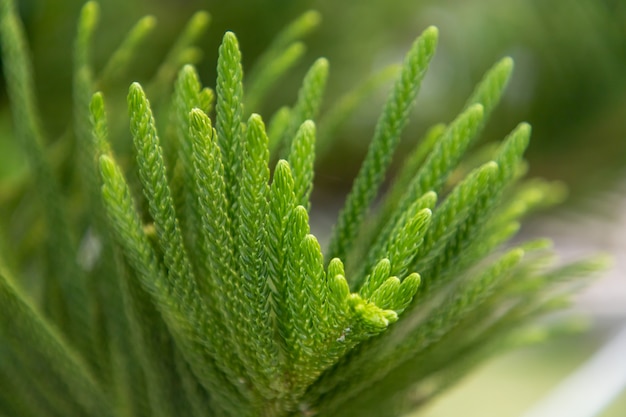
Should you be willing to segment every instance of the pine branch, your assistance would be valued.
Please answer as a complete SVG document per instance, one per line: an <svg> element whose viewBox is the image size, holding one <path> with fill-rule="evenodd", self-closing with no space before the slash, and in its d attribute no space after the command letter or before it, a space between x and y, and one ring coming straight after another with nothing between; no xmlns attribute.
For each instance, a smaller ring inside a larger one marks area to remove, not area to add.
<svg viewBox="0 0 626 417"><path fill-rule="evenodd" d="M347 253L353 246L358 231L368 210L376 195L391 161L392 155L400 139L400 135L408 120L408 115L418 91L429 62L433 55L437 40L437 30L431 26L415 42L407 55L400 75L386 103L377 125L375 133L366 158L358 175L354 182L352 190L347 199L346 204L340 215L330 241L328 259L337 257L345 259Z"/></svg>
<svg viewBox="0 0 626 417"><path fill-rule="evenodd" d="M269 206L265 222L267 232L263 246L263 257L266 263L266 274L271 290L271 306L279 334L286 340L289 336L289 319L287 313L284 309L286 292L286 277L284 272L285 262L285 252L288 247L286 243L286 230L291 213L296 206L296 198L293 191L294 185L291 169L287 161L279 160L275 168L269 194Z"/></svg>
<svg viewBox="0 0 626 417"><path fill-rule="evenodd" d="M326 258L310 227L309 212L318 134L324 144L361 102L396 71L392 66L345 95L316 130L316 123L328 75L328 61L317 59L304 78L295 106L278 108L267 127L255 112L244 122L244 104L257 104L305 51L300 39L320 22L315 11L304 15L281 32L247 78L245 96L241 54L236 36L227 31L219 49L216 91L203 87L196 69L187 62L197 60L200 51L193 44L209 22L207 13L196 14L172 48L147 89L166 117L157 119L140 84L130 86L128 108L136 162L129 162L116 132L109 132L104 93L94 93L96 85L109 89L120 79L155 23L152 17L140 21L113 54L96 82L91 60L98 7L91 1L82 8L74 46L73 129L78 151L74 165L62 168L71 182L61 191L45 153L45 140L36 106L31 66L22 29L11 0L0 0L0 43L16 133L31 166L36 194L25 189L9 196L8 218L38 194L45 203L43 220L2 230L3 247L12 244L14 229L28 234L20 245L0 258L0 397L0 415L136 417L185 415L196 417L378 416L396 416L424 404L496 349L537 339L556 331L533 332L527 321L568 305L571 293L586 283L585 277L605 263L595 259L555 267L549 242L542 238L506 251L500 248L516 233L525 214L560 201L565 193L559 183L520 180L528 168L522 158L531 130L522 122L500 144L489 144L465 156L502 96L513 67L509 57L500 61L485 74L459 116L449 125L435 125L404 161L400 173L373 216L369 216L437 44L437 30L429 27L409 50L377 124L372 143L332 235ZM136 204L121 166L138 173L135 188L143 193L142 206ZM78 252L72 241L73 229L83 234ZM279 148L281 156L271 177L270 160ZM8 265L22 274L19 284L10 276ZM66 205L79 221L68 223ZM50 258L46 264L33 257L41 252ZM45 318L34 300L43 299ZM165 139L161 144L156 121Z"/></svg>
<svg viewBox="0 0 626 417"><path fill-rule="evenodd" d="M248 305L243 311L244 331L249 335L255 335L255 343L250 347L252 355L258 358L258 368L264 376L259 383L259 389L266 390L276 384L280 378L278 372L279 352L274 337L270 306L268 302L270 287L264 272L265 257L261 248L268 232L260 220L265 218L268 210L269 184L269 156L268 139L261 116L254 114L249 119L247 125L246 139L243 145L242 172L239 197L236 216L239 227L235 235L235 246L239 248L237 263L242 282L243 300Z"/></svg>
<svg viewBox="0 0 626 417"><path fill-rule="evenodd" d="M219 145L222 153L228 210L229 215L233 216L236 210L236 203L239 190L239 180L241 171L240 160L243 138L242 128L243 118L243 73L241 63L241 55L236 37L232 32L227 32L224 36L222 43L219 49L217 85L216 90L217 95L216 114L216 127ZM233 230L237 228L237 223L232 223Z"/></svg>
<svg viewBox="0 0 626 417"><path fill-rule="evenodd" d="M192 110L192 135L194 139L194 163L196 183L200 206L202 210L202 230L207 247L203 256L209 263L204 270L211 282L211 294L214 298L213 309L223 317L216 316L214 320L219 327L217 337L221 337L222 341L216 341L220 355L224 357L229 367L236 368L240 378L250 379L249 383L253 389L267 395L268 383L264 373L269 370L260 367L255 350L256 346L254 339L250 337L252 331L257 329L248 321L263 313L256 311L254 302L255 292L258 287L242 278L241 273L237 266L237 256L233 250L234 239L230 232L226 194L225 171L221 161L218 140L207 116L198 110ZM234 345L238 356L233 356L232 351ZM217 306L233 306L217 309ZM241 368L237 367L240 360Z"/></svg>
<svg viewBox="0 0 626 417"><path fill-rule="evenodd" d="M185 358L190 364L199 381L211 394L217 409L230 410L233 414L244 401L235 386L231 385L217 367L217 364L206 350L211 348L212 344L206 342L212 340L210 330L211 320L199 321L193 319L198 298L192 297L189 304L180 303L179 289L172 286L158 262L157 257L145 233L139 217L134 208L134 204L127 185L119 168L109 156L101 156L100 162L103 184L102 190L105 207L118 244L122 247L125 256L135 272L142 288L150 294L163 317ZM193 322L199 323L197 328L189 324Z"/></svg>
<svg viewBox="0 0 626 417"><path fill-rule="evenodd" d="M172 287L176 289L182 303L190 303L192 298L197 295L196 284L196 279L184 247L182 235L176 217L171 192L169 188L161 149L149 103L141 87L135 83L130 88L128 99L131 127L136 150L139 175L148 204L150 213L153 218L159 244L164 256L164 261L168 271L168 276Z"/></svg>
<svg viewBox="0 0 626 417"><path fill-rule="evenodd" d="M313 63L303 80L302 85L298 93L297 101L290 113L290 120L283 133L281 138L277 141L276 146L283 148L282 153L286 155L291 149L293 141L299 127L307 120L314 120L319 112L328 76L328 71L329 63L325 58L320 58ZM276 149L270 147L272 154ZM271 141L269 145L274 145Z"/></svg>
<svg viewBox="0 0 626 417"><path fill-rule="evenodd" d="M186 233L188 246L192 251L191 255L193 259L201 259L200 249L207 243L198 240L203 236L198 232L201 226L201 212L198 201L198 195L195 191L194 184L193 151L193 140L190 127L190 113L193 109L202 107L200 94L202 90L198 75L194 67L186 64L179 73L174 89L174 94L172 100L172 108L171 121L176 139L179 159L177 164L178 170L180 191L179 195L180 201L178 216L181 221L181 226ZM201 279L199 284L201 291L203 286Z"/></svg>
<svg viewBox="0 0 626 417"><path fill-rule="evenodd" d="M377 240L373 245L378 247L380 241L387 239L399 220L401 213L405 212L414 201L428 191L439 191L447 178L458 163L466 149L475 137L483 118L483 110L481 105L477 104L470 107L452 122L435 145L429 155L411 181L390 217L377 235Z"/></svg>
<svg viewBox="0 0 626 417"><path fill-rule="evenodd" d="M509 82L513 69L513 60L509 57L505 57L498 62L486 72L482 79L478 84L467 101L465 109L467 109L475 104L482 104L484 113L484 120L487 121L491 113L498 104Z"/></svg>
<svg viewBox="0 0 626 417"><path fill-rule="evenodd" d="M384 205L381 209L374 224L379 228L387 222L391 216L393 211L397 209L399 203L403 198L413 179L420 170L421 167L443 135L446 130L446 124L438 124L429 128L419 143L407 157L404 161L400 170L393 180L393 182L384 199Z"/></svg>
<svg viewBox="0 0 626 417"><path fill-rule="evenodd" d="M307 119L299 128L292 143L291 150L288 157L288 161L293 170L294 178L294 191L298 204L309 210L311 205L309 199L313 186L315 147L315 124L311 121Z"/></svg>

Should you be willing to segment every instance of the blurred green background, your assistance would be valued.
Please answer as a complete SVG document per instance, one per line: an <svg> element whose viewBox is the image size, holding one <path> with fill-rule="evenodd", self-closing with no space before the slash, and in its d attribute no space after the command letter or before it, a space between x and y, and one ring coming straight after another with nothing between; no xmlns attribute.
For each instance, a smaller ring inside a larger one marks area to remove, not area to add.
<svg viewBox="0 0 626 417"><path fill-rule="evenodd" d="M407 135L407 140L416 139L426 126L438 121L449 121L459 110L481 74L499 57L511 55L517 64L507 94L489 123L485 136L489 140L501 139L519 120L529 121L533 127L533 138L527 155L530 161L531 174L565 180L573 191L585 193L607 185L620 176L626 156L626 2L619 0L448 0L444 1L375 1L359 6L353 1L339 11L332 12L333 1L320 5L325 21L315 52L327 54L334 67L332 83L343 85L354 71L368 70L399 58L417 32L431 23L438 26L441 34L440 44L419 99L413 125L415 133ZM368 142L349 130L344 132L343 138L360 138L349 142L353 148L356 141L362 151ZM370 121L361 133L371 131L377 109L369 113ZM358 118L351 126L356 130L363 120Z"/></svg>
<svg viewBox="0 0 626 417"><path fill-rule="evenodd" d="M529 151L530 174L565 181L578 199L591 199L618 185L626 169L626 0L368 0L253 0L249 1L171 0L101 0L101 23L96 37L95 64L99 69L132 25L145 14L155 15L159 25L120 90L123 95L130 81L147 81L190 16L200 8L212 14L211 27L200 44L204 57L198 67L204 83L214 86L217 49L224 31L233 30L238 36L244 56L244 67L249 68L282 27L311 7L321 12L322 24L306 40L308 50L303 60L256 110L267 120L279 106L293 103L304 72L316 57L325 56L331 61L331 73L325 101L325 109L372 73L400 60L414 38L428 25L438 25L441 35L439 48L423 87L403 145L406 151L431 124L450 121L459 111L483 73L502 56L511 55L517 64L507 93L484 132L484 140L499 140L521 120L532 123L533 137ZM597 330L586 335L573 337L511 355L487 365L448 395L435 402L423 416L492 416L518 415L599 347L610 331ZM83 0L18 0L33 54L38 97L48 138L61 138L71 124L71 53L76 21ZM339 132L331 150L318 162L317 187L341 200L360 164L369 143L385 94L384 88L364 104ZM24 162L11 137L11 120L3 81L0 88L0 204L12 188L5 186L25 172ZM490 403L488 412L484 408L495 390L504 387L509 380L508 401ZM602 417L617 417L625 415L623 397ZM624 307L612 317L613 323L625 320ZM590 229L580 228L580 236Z"/></svg>
<svg viewBox="0 0 626 417"><path fill-rule="evenodd" d="M200 45L205 55L200 66L202 78L209 85L213 84L218 44L225 29L235 31L242 45L245 66L250 67L278 30L307 9L319 9L323 18L321 25L307 40L308 52L300 65L257 111L267 119L278 106L293 102L303 73L316 57L327 56L331 63L331 75L325 103L330 103L374 71L400 59L415 36L429 24L438 25L441 35L440 46L427 78L410 128L406 135L407 148L430 124L453 119L484 71L500 57L510 55L515 59L516 69L507 95L488 126L485 137L491 140L501 139L520 119L533 124L533 140L528 153L532 173L554 179L564 179L576 192L603 188L617 178L626 159L626 3L620 0L454 0L371 1L291 0L213 1L209 0L108 0L101 2L102 18L96 41L95 65L100 67L137 18L149 13L157 16L158 26L128 80L147 80L177 33L196 9L208 10L213 17L209 30ZM33 52L40 102L50 137L59 137L67 126L70 114L71 48L75 22L83 0L19 0ZM328 186L347 188L368 145L384 93L360 110L340 133L331 152L321 162L324 173L319 182ZM6 98L2 95L0 124L6 125Z"/></svg>

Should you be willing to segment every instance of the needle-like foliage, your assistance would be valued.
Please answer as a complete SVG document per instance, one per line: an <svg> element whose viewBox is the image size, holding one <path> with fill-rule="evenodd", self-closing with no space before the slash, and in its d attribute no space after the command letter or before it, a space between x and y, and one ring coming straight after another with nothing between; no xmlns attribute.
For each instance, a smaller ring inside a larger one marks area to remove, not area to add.
<svg viewBox="0 0 626 417"><path fill-rule="evenodd" d="M437 44L437 28L427 28L415 42L400 67L385 70L350 93L317 124L329 69L327 59L316 60L306 74L294 105L278 109L267 126L253 107L303 54L301 38L320 21L316 12L306 13L281 33L245 79L241 51L235 34L226 32L218 52L216 88L204 87L192 62L199 54L193 43L210 19L204 12L195 15L145 89L137 82L130 86L123 116L110 105L108 94L154 25L153 17L141 20L99 73L89 57L98 15L97 3L87 2L79 18L73 66L74 113L66 140L76 151L70 165L78 187L64 185L46 151L48 144L39 119L26 40L12 0L0 0L0 29L4 70L14 118L15 134L31 166L33 190L45 215L23 233L35 234L45 256L8 257L24 247L0 254L0 414L20 417L267 416L399 416L433 397L494 349L524 339L524 323L558 306L570 289L566 277L586 276L601 265L594 260L553 268L546 245L534 243L506 249L501 246L517 231L522 216L562 195L561 186L539 181L522 182L523 154L530 137L530 126L522 123L478 163L462 163L502 95L514 64L506 57L484 76L457 119L430 129L406 159L395 182L378 205L374 205ZM317 134L323 132L325 142L368 94L392 75L398 75L377 124L369 150L332 234L326 251L311 232L310 215ZM129 155L117 127L129 123L133 149ZM2 219L0 236L6 240L10 220Z"/></svg>

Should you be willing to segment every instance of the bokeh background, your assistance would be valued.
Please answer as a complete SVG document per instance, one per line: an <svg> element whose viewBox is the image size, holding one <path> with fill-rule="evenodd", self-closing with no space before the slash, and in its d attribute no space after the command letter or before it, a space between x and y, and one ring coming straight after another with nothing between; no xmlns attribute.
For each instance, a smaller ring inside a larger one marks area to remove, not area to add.
<svg viewBox="0 0 626 417"><path fill-rule="evenodd" d="M426 79L402 147L407 150L432 123L450 121L463 106L465 99L486 69L503 56L512 56L517 64L507 93L484 132L484 141L500 139L522 119L533 125L533 139L527 155L530 165L529 175L565 181L571 191L569 200L558 209L533 218L522 231L523 236L547 235L555 240L557 250L567 259L598 251L613 253L616 266L581 295L571 314L585 315L593 324L590 331L502 357L478 370L450 393L435 401L422 415L430 417L457 415L481 417L519 415L546 395L568 375L592 356L626 321L626 207L626 2L622 0L344 0L228 0L101 0L101 26L96 37L95 62L100 67L133 23L146 14L155 15L159 25L125 83L149 80L174 38L194 11L203 9L212 13L211 27L200 43L204 57L198 66L203 80L210 87L214 84L217 47L225 30L233 30L239 38L244 56L244 69L252 65L280 28L308 9L318 10L322 16L320 27L306 38L307 51L301 62L256 110L267 119L280 105L292 103L303 74L316 57L325 56L331 61L331 74L325 101L326 108L367 76L400 59L413 40L428 24L440 27L440 46ZM49 138L62 137L71 119L71 45L82 0L18 0L32 50L38 94L45 128ZM368 146L385 93L383 88L352 116L319 162L314 208L321 236L332 221ZM10 141L10 116L3 82L0 92L0 202L10 194L11 184L19 182L26 168L17 147ZM598 417L620 417L626 416L626 398L624 394Z"/></svg>

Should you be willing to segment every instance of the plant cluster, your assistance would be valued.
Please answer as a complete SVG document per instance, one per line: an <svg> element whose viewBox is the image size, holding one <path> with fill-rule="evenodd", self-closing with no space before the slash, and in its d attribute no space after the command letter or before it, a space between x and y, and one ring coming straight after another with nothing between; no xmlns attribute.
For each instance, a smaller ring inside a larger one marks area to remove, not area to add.
<svg viewBox="0 0 626 417"><path fill-rule="evenodd" d="M432 127L406 161L377 207L373 207L437 43L437 29L428 27L409 49L380 116L369 150L324 252L310 230L309 217L317 136L327 139L370 87L351 93L316 124L328 72L328 61L319 58L306 73L295 105L278 110L266 127L261 116L250 112L247 104L259 100L289 67L301 32L301 21L284 29L244 83L240 49L234 33L226 33L220 46L215 90L203 86L193 66L184 64L207 14L197 14L147 88L133 82L126 98L134 158L130 156L102 89L124 68L143 33L138 25L99 74L93 68L89 55L98 12L97 3L86 3L80 16L74 51L74 118L57 160L50 157L39 118L25 39L11 0L0 0L0 28L4 71L14 116L15 134L29 162L32 179L11 193L2 225L0 268L0 416L365 416L400 415L426 402L494 350L534 340L548 332L525 326L530 319L564 305L573 286L600 264L594 259L556 268L546 240L502 247L518 231L520 219L532 210L557 200L562 186L536 180L523 181L523 155L531 128L522 122L499 144L484 147L464 158L505 89L513 63L506 57L489 70L455 121ZM20 221L23 202L43 207L35 223ZM15 229L29 237L15 245L8 244Z"/></svg>

